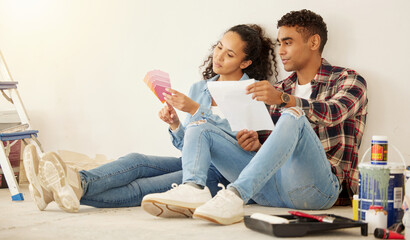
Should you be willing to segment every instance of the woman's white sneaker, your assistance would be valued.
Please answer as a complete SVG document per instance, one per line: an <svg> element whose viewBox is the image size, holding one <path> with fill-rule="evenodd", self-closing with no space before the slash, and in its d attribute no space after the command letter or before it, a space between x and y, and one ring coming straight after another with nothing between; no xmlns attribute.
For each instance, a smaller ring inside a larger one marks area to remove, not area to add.
<svg viewBox="0 0 410 240"><path fill-rule="evenodd" d="M29 144L24 148L23 157L23 161L26 174L27 178L29 182L29 189L31 196L33 200L37 206L41 211L45 209L50 202L54 201L52 193L43 185L38 176L39 158L35 145Z"/></svg>
<svg viewBox="0 0 410 240"><path fill-rule="evenodd" d="M176 183L172 184L172 189L162 193L149 194L144 197L141 203L142 208L147 212L152 215L160 217L168 218L177 217L191 217L196 208L200 206L212 198L209 190L206 186L204 189L199 189L189 185L185 184L177 185Z"/></svg>
<svg viewBox="0 0 410 240"><path fill-rule="evenodd" d="M217 185L224 188L218 192L216 196L195 210L193 217L202 219L216 223L220 224L227 225L239 222L243 220L244 212L243 207L244 203L242 199L233 192L229 190L226 190L222 184Z"/></svg>
<svg viewBox="0 0 410 240"><path fill-rule="evenodd" d="M61 209L67 212L77 212L80 205L79 201L82 195L83 191L81 185L81 180L78 171L67 166L57 154L53 152L48 153L44 154L40 161L39 168L39 177L43 185L53 193L54 200Z"/></svg>

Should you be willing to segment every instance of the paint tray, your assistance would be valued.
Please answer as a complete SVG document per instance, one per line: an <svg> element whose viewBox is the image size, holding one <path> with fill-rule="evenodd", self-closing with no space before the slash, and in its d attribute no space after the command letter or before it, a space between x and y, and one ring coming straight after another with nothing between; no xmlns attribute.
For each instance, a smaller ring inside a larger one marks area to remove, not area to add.
<svg viewBox="0 0 410 240"><path fill-rule="evenodd" d="M292 215L275 215L287 219L291 222L287 224L273 224L246 216L244 218L244 222L246 227L259 232L278 237L300 237L304 236L309 233L319 233L324 231L348 228L360 227L362 237L368 235L368 227L366 222L357 221L347 218L335 215L330 214L329 216L336 218L334 223L320 222L314 219L305 218Z"/></svg>

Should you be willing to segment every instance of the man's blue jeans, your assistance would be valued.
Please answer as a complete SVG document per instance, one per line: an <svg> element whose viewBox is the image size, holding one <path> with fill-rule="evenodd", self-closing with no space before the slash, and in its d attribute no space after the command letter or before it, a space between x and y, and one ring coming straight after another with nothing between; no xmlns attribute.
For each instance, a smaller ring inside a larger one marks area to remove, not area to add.
<svg viewBox="0 0 410 240"><path fill-rule="evenodd" d="M300 109L288 109L283 112L271 134L258 152L249 152L242 149L234 138L208 122L199 122L190 124L186 129L185 138L192 140L184 142L182 162L183 172L183 182L194 182L201 185L205 185L207 180L207 171L211 164L223 175L240 194L243 200L247 202L251 199L261 205L302 209L326 209L332 207L338 197L340 190L339 182L336 176L331 172L331 166L321 143L306 117Z"/></svg>
<svg viewBox="0 0 410 240"><path fill-rule="evenodd" d="M151 156L135 153L131 153L114 161L88 171L80 171L81 180L84 193L80 201L81 204L97 207L109 208L112 207L126 207L139 206L143 197L147 194L168 191L173 183L181 184L182 178L181 158ZM206 184L210 189L214 196L219 189L217 183L229 184L213 166L207 170L208 174Z"/></svg>

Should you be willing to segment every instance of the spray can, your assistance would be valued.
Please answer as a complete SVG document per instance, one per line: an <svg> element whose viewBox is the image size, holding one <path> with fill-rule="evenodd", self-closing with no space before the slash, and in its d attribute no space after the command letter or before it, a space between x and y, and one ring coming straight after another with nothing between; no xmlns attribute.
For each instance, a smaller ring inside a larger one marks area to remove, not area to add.
<svg viewBox="0 0 410 240"><path fill-rule="evenodd" d="M387 163L388 142L388 140L387 136L372 136L371 147L371 164L380 165L386 165Z"/></svg>

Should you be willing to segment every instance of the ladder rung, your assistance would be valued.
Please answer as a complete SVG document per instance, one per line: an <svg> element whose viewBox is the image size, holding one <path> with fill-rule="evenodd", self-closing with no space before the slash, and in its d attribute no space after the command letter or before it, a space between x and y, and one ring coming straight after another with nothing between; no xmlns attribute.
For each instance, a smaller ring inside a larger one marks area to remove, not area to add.
<svg viewBox="0 0 410 240"><path fill-rule="evenodd" d="M14 89L17 88L17 83L19 82L11 81L0 81L0 90L10 89Z"/></svg>
<svg viewBox="0 0 410 240"><path fill-rule="evenodd" d="M27 130L27 131L8 133L0 133L0 140L2 141L6 141L23 139L30 138L31 138L33 134L35 138L36 137L37 137L38 130Z"/></svg>
<svg viewBox="0 0 410 240"><path fill-rule="evenodd" d="M28 130L29 124L22 124L20 125L14 126L4 129L0 130L0 133L6 133L21 132L26 130L27 128Z"/></svg>

